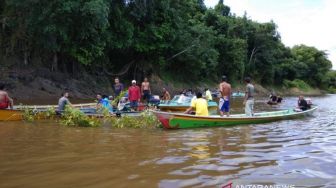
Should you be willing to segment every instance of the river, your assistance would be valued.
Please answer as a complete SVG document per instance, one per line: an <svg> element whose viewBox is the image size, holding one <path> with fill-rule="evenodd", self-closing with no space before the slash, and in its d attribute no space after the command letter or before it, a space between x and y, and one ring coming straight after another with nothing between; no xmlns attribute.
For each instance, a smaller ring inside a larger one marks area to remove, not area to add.
<svg viewBox="0 0 336 188"><path fill-rule="evenodd" d="M56 125L52 122L37 122L33 123L13 122L0 122L0 188L7 188L11 187L34 188L44 187L53 188L65 187L74 188L79 187L94 188L117 187L221 187L231 182L234 186L254 184L271 185L285 185L297 187L336 187L336 95L311 98L319 107L313 117L295 120L282 121L264 124L213 128L180 130L144 129L114 129L108 126L97 128L70 128ZM258 99L256 111L271 110L293 107L296 102L296 98L285 98L284 103L278 106L269 107L262 101ZM235 98L233 105L233 112L240 112L242 108L241 100Z"/></svg>

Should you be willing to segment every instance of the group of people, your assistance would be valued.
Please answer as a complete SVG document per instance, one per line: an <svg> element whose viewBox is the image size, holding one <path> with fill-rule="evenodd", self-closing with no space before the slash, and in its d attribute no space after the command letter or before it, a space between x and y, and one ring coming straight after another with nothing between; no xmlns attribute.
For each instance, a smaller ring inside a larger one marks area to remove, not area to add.
<svg viewBox="0 0 336 188"><path fill-rule="evenodd" d="M147 104L153 100L155 100L151 98L151 91L150 84L148 80L148 78L144 78L144 80L141 85L141 87L138 86L136 80L131 80L131 84L127 90L126 95L122 97L116 102L120 102L119 101L124 103L129 102L130 104L130 108L135 111L138 110L139 104L141 100L141 99ZM118 97L125 89L124 85L121 83L118 77L116 77L114 81L115 82L113 86L114 97L112 96L103 95L98 93L96 97L97 101L97 109L99 109L103 107L107 109L111 112L113 111L113 108L111 104L111 100L115 97ZM64 92L58 102L58 107L57 111L61 112L64 111L66 105L70 105L71 107L71 104L68 97L69 97L69 92ZM162 100L167 100L167 101L171 99L170 94L164 87L162 92L161 99Z"/></svg>
<svg viewBox="0 0 336 188"><path fill-rule="evenodd" d="M226 76L222 76L222 80L220 84L219 85L219 90L221 95L219 101L219 111L221 116L225 116L223 115L229 116L230 114L230 104L231 88L231 84L228 83L227 78ZM197 99L196 100L192 100L191 105L185 112L186 113L190 113L194 108L195 110L195 114L198 115L207 116L209 115L208 110L208 101L213 99L209 90L210 89L205 89L205 98L206 99L202 98L202 93L200 92L199 91L196 95ZM246 87L244 100L243 104L245 105L245 112L247 116L253 116L254 112L253 113L254 99L254 86L252 85L250 77L246 77L245 79Z"/></svg>
<svg viewBox="0 0 336 188"><path fill-rule="evenodd" d="M141 85L141 87L138 86L136 80L132 80L132 84L128 89L127 94L125 98L130 102L130 108L136 111L142 98L145 103L148 103L151 99L151 91L150 84L148 78L144 78L144 80ZM210 90L206 87L204 98L201 92L196 92L196 99L191 101L191 105L184 113L190 113L194 109L196 115L208 116L208 101L213 100ZM230 116L230 106L231 86L228 82L226 76L222 76L221 84L220 82L219 87L220 95L219 104L219 111L221 116ZM249 77L245 78L246 87L245 91L245 95L243 103L245 106L245 114L248 116L253 116L254 114L253 110L254 104L254 87ZM13 99L9 97L8 93L5 90L4 84L0 84L0 109L13 109ZM114 98L111 96L109 97L105 95L97 94L97 107L104 107L111 111L112 111L112 107L110 101ZM69 92L64 92L58 102L58 106L57 111L60 112L64 111L66 105L73 106L69 100ZM115 78L115 83L113 86L114 96L119 96L124 90L124 85L120 82L119 78ZM303 96L299 96L298 105L297 103L299 109L304 111L311 107L311 100L305 100ZM159 100L167 101L171 100L170 94L166 88L163 88L162 93ZM282 98L273 95L270 96L271 101L281 102ZM182 94L187 94L186 92Z"/></svg>

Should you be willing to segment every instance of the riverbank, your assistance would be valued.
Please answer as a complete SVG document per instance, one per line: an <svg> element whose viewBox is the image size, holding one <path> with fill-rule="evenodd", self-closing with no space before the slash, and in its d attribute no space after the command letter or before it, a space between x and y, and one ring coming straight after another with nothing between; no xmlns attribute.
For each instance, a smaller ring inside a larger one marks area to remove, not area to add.
<svg viewBox="0 0 336 188"><path fill-rule="evenodd" d="M71 92L71 97L75 99L93 99L97 93L108 94L108 95L112 94L112 90L113 78L109 78L101 75L90 75L85 73L76 76L63 73L55 73L47 70L37 69L39 70L23 71L8 71L1 75L1 82L6 85L7 90L14 99L14 100L24 104L28 103L32 104L46 104L51 101L57 101L62 92L67 91ZM154 94L160 95L163 87L164 87L173 95L179 94L183 89L202 90L205 88L213 89L213 90L218 88L218 83L212 82L195 83L191 82L186 82L166 81L155 75L153 75L150 80L153 95ZM264 86L254 83L256 90L256 95L261 96L268 96L273 90L277 95L288 96L295 96L299 95L314 96L318 96L327 93L318 89L309 89L304 90L297 88L287 88L279 86L276 87ZM245 91L245 85L241 84L233 84L233 91ZM125 80L121 76L120 81L125 84L125 88L129 86L129 80Z"/></svg>

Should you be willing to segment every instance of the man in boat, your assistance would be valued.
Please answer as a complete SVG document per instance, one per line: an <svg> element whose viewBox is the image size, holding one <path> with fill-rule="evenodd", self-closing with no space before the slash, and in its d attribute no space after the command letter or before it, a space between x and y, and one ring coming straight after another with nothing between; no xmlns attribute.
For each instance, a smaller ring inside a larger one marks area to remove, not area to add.
<svg viewBox="0 0 336 188"><path fill-rule="evenodd" d="M69 98L69 93L67 92L65 92L61 95L63 96L59 99L58 104L57 112L58 114L62 113L65 109L66 106L68 105L72 107L72 105L68 98Z"/></svg>
<svg viewBox="0 0 336 188"><path fill-rule="evenodd" d="M115 81L115 85L114 83L113 88L115 97L118 97L120 94L124 89L124 85L121 83L120 82L118 77L116 77L114 81Z"/></svg>
<svg viewBox="0 0 336 188"><path fill-rule="evenodd" d="M277 102L278 98L274 92L272 92L269 97L269 101L266 103L270 105L277 104Z"/></svg>
<svg viewBox="0 0 336 188"><path fill-rule="evenodd" d="M246 87L245 95L243 104L245 105L245 114L248 116L253 116L254 114L253 110L254 104L254 87L251 83L251 79L250 77L246 77L245 79Z"/></svg>
<svg viewBox="0 0 336 188"><path fill-rule="evenodd" d="M277 97L277 103L281 103L283 99L280 95Z"/></svg>
<svg viewBox="0 0 336 188"><path fill-rule="evenodd" d="M4 84L0 84L0 109L6 109L8 108L13 109L13 99L9 97L8 93L4 90L5 88Z"/></svg>
<svg viewBox="0 0 336 188"><path fill-rule="evenodd" d="M209 89L207 87L205 90L205 97L207 100L208 101L212 101L212 95Z"/></svg>
<svg viewBox="0 0 336 188"><path fill-rule="evenodd" d="M299 96L298 105L299 109L303 111L308 110L310 108L307 102L302 95Z"/></svg>
<svg viewBox="0 0 336 188"><path fill-rule="evenodd" d="M166 101L164 102L171 100L171 98L170 94L166 88L163 88L162 97L161 95L161 100Z"/></svg>
<svg viewBox="0 0 336 188"><path fill-rule="evenodd" d="M230 106L230 100L231 90L231 86L228 82L227 84L227 78L224 74L222 77L222 81L219 86L219 90L221 94L221 97L219 102L221 105L219 107L220 115L223 116L225 112L227 116L229 116Z"/></svg>
<svg viewBox="0 0 336 188"><path fill-rule="evenodd" d="M183 113L190 113L194 108L196 112L196 115L203 116L207 116L209 115L208 110L208 103L206 99L202 98L202 94L201 92L197 92L196 97L198 98L191 102L191 106Z"/></svg>
<svg viewBox="0 0 336 188"><path fill-rule="evenodd" d="M109 112L113 112L113 111L112 107L108 98L108 96L99 94L98 93L96 97L98 101L97 102L97 110L99 110L103 108L105 108L109 110Z"/></svg>
<svg viewBox="0 0 336 188"><path fill-rule="evenodd" d="M132 85L129 87L128 92L128 98L130 102L130 107L135 111L137 111L138 105L138 104L140 101L141 95L139 86L136 85L136 81L134 80L132 80Z"/></svg>
<svg viewBox="0 0 336 188"><path fill-rule="evenodd" d="M149 100L150 100L151 92L150 88L150 84L147 77L145 77L143 83L142 81L141 89L141 93L144 101L148 104Z"/></svg>

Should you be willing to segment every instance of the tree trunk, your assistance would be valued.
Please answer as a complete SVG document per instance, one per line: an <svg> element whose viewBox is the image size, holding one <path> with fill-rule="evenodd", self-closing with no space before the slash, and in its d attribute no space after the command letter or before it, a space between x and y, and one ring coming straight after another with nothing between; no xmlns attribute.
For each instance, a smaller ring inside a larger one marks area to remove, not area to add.
<svg viewBox="0 0 336 188"><path fill-rule="evenodd" d="M51 71L53 72L57 72L58 70L58 57L57 52L54 52L52 64Z"/></svg>
<svg viewBox="0 0 336 188"><path fill-rule="evenodd" d="M24 64L25 66L28 65L28 52L26 51L24 51Z"/></svg>

